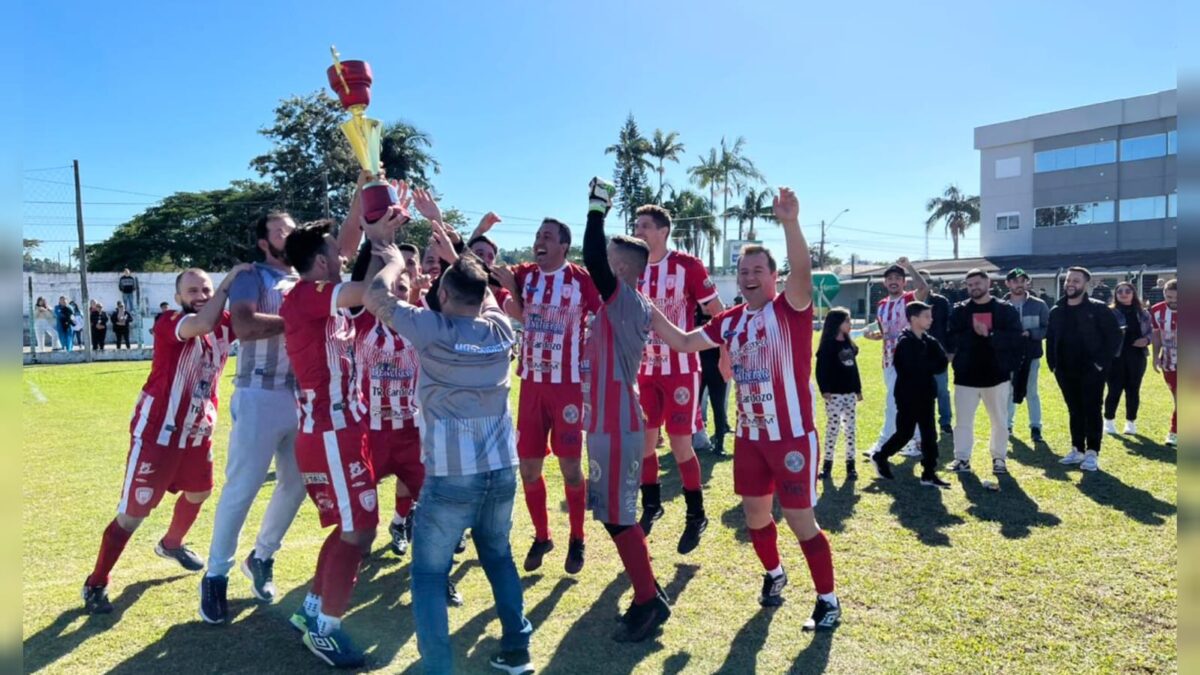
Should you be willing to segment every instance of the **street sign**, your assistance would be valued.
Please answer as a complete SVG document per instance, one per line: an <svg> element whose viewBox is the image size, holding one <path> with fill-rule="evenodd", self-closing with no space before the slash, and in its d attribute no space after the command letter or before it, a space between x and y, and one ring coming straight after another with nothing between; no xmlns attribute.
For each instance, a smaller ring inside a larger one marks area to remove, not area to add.
<svg viewBox="0 0 1200 675"><path fill-rule="evenodd" d="M827 307L832 306L832 300L837 294L840 288L840 281L836 274L825 272L818 272L813 274L813 280L814 294L823 299L823 304Z"/></svg>

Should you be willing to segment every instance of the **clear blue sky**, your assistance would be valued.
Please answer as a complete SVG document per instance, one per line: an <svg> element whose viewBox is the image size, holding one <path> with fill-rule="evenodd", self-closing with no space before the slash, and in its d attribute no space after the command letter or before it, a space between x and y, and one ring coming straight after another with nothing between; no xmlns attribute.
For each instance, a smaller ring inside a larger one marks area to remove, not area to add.
<svg viewBox="0 0 1200 675"><path fill-rule="evenodd" d="M579 223L588 178L612 175L612 157L603 154L631 110L647 136L657 127L680 132L688 159L668 168L668 181L685 186L686 168L724 136L746 136L748 153L773 184L797 189L806 226L850 208L830 233L835 254L882 258L923 255L924 201L953 181L972 194L978 189L979 158L973 147L974 126L1176 87L1175 5L1170 2L1125 3L1112 1L965 3L940 0L919 3L639 2L284 3L252 2L26 4L23 156L25 236L61 241L73 237L73 206L29 203L70 199L64 170L35 171L80 160L84 184L141 194L84 189L90 241L98 241L160 194L223 187L232 179L255 177L248 161L268 147L256 130L268 123L277 99L323 88L331 43L346 57L368 60L376 75L371 115L387 120L402 118L429 132L444 170L435 180L448 205L473 213L495 209L506 221L497 232L502 247L529 245L538 218L552 214ZM950 244L939 231L930 237L930 257L949 257ZM759 229L769 245L783 245L779 231L769 224ZM963 243L964 256L978 252L977 234Z"/></svg>

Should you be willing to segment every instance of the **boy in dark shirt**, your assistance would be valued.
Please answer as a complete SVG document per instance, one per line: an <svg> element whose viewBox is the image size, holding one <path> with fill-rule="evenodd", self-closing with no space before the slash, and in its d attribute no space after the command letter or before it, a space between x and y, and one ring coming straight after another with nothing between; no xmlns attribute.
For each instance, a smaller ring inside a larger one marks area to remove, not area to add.
<svg viewBox="0 0 1200 675"><path fill-rule="evenodd" d="M888 459L899 451L913 438L914 430L919 428L921 436L922 466L921 485L945 489L951 486L936 475L938 452L934 411L937 394L936 376L946 370L948 363L944 349L937 340L927 333L933 322L932 308L923 302L915 301L907 304L906 315L910 327L903 332L898 341L894 357L897 378L894 392L897 408L897 430L870 459L879 477L889 480L893 477Z"/></svg>

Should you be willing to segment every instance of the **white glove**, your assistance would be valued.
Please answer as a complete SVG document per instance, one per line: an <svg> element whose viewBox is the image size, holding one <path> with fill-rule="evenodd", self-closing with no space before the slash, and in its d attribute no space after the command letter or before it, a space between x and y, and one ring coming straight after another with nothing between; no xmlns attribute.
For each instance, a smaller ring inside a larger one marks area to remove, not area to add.
<svg viewBox="0 0 1200 675"><path fill-rule="evenodd" d="M616 192L616 188L611 182L599 177L594 177L589 183L589 211L596 211L606 215L611 207L613 198Z"/></svg>

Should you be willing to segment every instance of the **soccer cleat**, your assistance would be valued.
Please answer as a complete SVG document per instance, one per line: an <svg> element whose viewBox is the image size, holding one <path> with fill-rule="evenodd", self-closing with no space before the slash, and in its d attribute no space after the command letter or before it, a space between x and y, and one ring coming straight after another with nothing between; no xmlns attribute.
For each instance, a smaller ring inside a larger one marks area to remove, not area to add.
<svg viewBox="0 0 1200 675"><path fill-rule="evenodd" d="M1076 448L1072 447L1070 452L1060 460L1060 464L1069 465L1074 465L1081 464L1085 458L1085 454L1081 452Z"/></svg>
<svg viewBox="0 0 1200 675"><path fill-rule="evenodd" d="M388 547L391 552L398 556L404 556L409 547L409 540L406 522L398 523L392 522L387 529L392 540Z"/></svg>
<svg viewBox="0 0 1200 675"><path fill-rule="evenodd" d="M1040 443L1044 442L1044 440L1040 427L1031 427L1030 430L1031 440L1035 443Z"/></svg>
<svg viewBox="0 0 1200 675"><path fill-rule="evenodd" d="M1177 447L1177 436L1176 432L1169 432L1166 437L1164 444L1170 447Z"/></svg>
<svg viewBox="0 0 1200 675"><path fill-rule="evenodd" d="M776 607L781 606L784 602L784 598L782 594L783 589L788 583L786 572L781 570L780 575L772 575L769 573L764 573L762 590L759 600L760 605L764 607Z"/></svg>
<svg viewBox="0 0 1200 675"><path fill-rule="evenodd" d="M713 453L718 456L725 456L724 435L722 434L714 434L710 439L710 446Z"/></svg>
<svg viewBox="0 0 1200 675"><path fill-rule="evenodd" d="M892 480L893 476L890 465L886 459L882 458L878 452L871 454L870 461L877 476L882 479Z"/></svg>
<svg viewBox="0 0 1200 675"><path fill-rule="evenodd" d="M823 480L831 479L832 477L833 464L832 460L827 460L823 462L822 469L818 477Z"/></svg>
<svg viewBox="0 0 1200 675"><path fill-rule="evenodd" d="M201 597L199 612L202 620L209 624L217 625L228 622L227 588L228 578L224 576L206 576L202 578L200 593Z"/></svg>
<svg viewBox="0 0 1200 675"><path fill-rule="evenodd" d="M1123 433L1127 435L1137 435L1137 426L1135 421L1127 420L1125 425Z"/></svg>
<svg viewBox="0 0 1200 675"><path fill-rule="evenodd" d="M969 460L955 459L950 466L950 470L959 473L971 473L972 471Z"/></svg>
<svg viewBox="0 0 1200 675"><path fill-rule="evenodd" d="M85 583L82 589L82 598L84 605L84 612L89 615L104 614L108 614L113 611L113 607L108 597L106 586L90 586Z"/></svg>
<svg viewBox="0 0 1200 675"><path fill-rule="evenodd" d="M268 603L274 602L277 590L273 580L273 559L261 560L255 557L255 552L251 551L250 555L243 561L240 567L243 574L250 580L252 593L258 600Z"/></svg>
<svg viewBox="0 0 1200 675"><path fill-rule="evenodd" d="M465 552L467 547L467 534L466 530L464 530L460 539L454 550L454 555L459 555Z"/></svg>
<svg viewBox="0 0 1200 675"><path fill-rule="evenodd" d="M1108 434L1117 434L1117 430L1116 428L1115 421L1106 419L1104 423L1104 432Z"/></svg>
<svg viewBox="0 0 1200 675"><path fill-rule="evenodd" d="M523 565L524 571L531 572L540 568L542 564L544 556L555 548L553 541L549 539L541 541L535 539L528 552Z"/></svg>
<svg viewBox="0 0 1200 675"><path fill-rule="evenodd" d="M354 644L344 630L339 628L328 635L323 636L312 630L306 631L302 639L305 646L315 655L328 665L340 668L355 668L363 666L365 662L365 658L362 652Z"/></svg>
<svg viewBox="0 0 1200 675"><path fill-rule="evenodd" d="M573 575L579 573L582 569L584 565L585 553L585 545L583 539L570 539L569 544L568 551L564 565L564 570L569 574Z"/></svg>
<svg viewBox="0 0 1200 675"><path fill-rule="evenodd" d="M308 615L302 607L291 615L288 620L290 625L301 633L305 633L316 630L316 617Z"/></svg>
<svg viewBox="0 0 1200 675"><path fill-rule="evenodd" d="M1085 471L1094 472L1099 470L1098 457L1098 453L1093 450L1088 450L1085 454L1084 458L1080 464L1080 469Z"/></svg>
<svg viewBox="0 0 1200 675"><path fill-rule="evenodd" d="M906 444L899 454L904 457L915 458L919 458L923 456L921 451L917 446L915 442L911 442Z"/></svg>
<svg viewBox="0 0 1200 675"><path fill-rule="evenodd" d="M673 604L673 602L659 582L655 580L656 596L669 606ZM630 617L634 614L636 605L631 603L630 607L626 610L624 614L619 614L615 617L618 622L626 623Z"/></svg>
<svg viewBox="0 0 1200 675"><path fill-rule="evenodd" d="M489 665L510 675L527 675L534 672L528 650L512 650L510 651L502 651L492 656L489 660Z"/></svg>
<svg viewBox="0 0 1200 675"><path fill-rule="evenodd" d="M806 632L819 631L830 631L840 625L841 610L840 603L830 603L818 597L812 616L804 623L802 630Z"/></svg>
<svg viewBox="0 0 1200 675"><path fill-rule="evenodd" d="M460 607L464 605L464 598L458 591L456 585L452 580L448 580L447 591L447 602L449 606Z"/></svg>
<svg viewBox="0 0 1200 675"><path fill-rule="evenodd" d="M676 551L680 554L687 554L696 549L700 542L701 536L706 530L708 525L708 521L707 517L703 515L697 516L687 516L685 523L685 528L679 540Z"/></svg>
<svg viewBox="0 0 1200 675"><path fill-rule="evenodd" d="M641 642L648 638L664 623L668 620L671 614L670 606L661 595L657 595L642 605L635 604L631 606L613 639L620 643Z"/></svg>
<svg viewBox="0 0 1200 675"><path fill-rule="evenodd" d="M856 468L856 462L853 460L846 460L846 480L858 480L858 474Z"/></svg>
<svg viewBox="0 0 1200 675"><path fill-rule="evenodd" d="M173 560L186 570L194 572L204 569L204 563L199 556L189 549L185 544L181 544L178 548L165 548L161 540L155 545L155 552L158 556L166 559Z"/></svg>
<svg viewBox="0 0 1200 675"><path fill-rule="evenodd" d="M993 473L997 475L1008 474L1006 463L1004 459L997 458L993 460Z"/></svg>
<svg viewBox="0 0 1200 675"><path fill-rule="evenodd" d="M692 444L693 450L697 451L708 450L711 446L711 442L708 436L702 431L698 431L692 434Z"/></svg>
<svg viewBox="0 0 1200 675"><path fill-rule="evenodd" d="M663 516L665 512L661 504L656 504L652 505L646 505L640 518L639 522L646 536L649 536L654 523Z"/></svg>
<svg viewBox="0 0 1200 675"><path fill-rule="evenodd" d="M930 472L922 475L920 482L921 486L934 487L942 489L949 489L951 484L943 480L935 473Z"/></svg>

